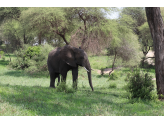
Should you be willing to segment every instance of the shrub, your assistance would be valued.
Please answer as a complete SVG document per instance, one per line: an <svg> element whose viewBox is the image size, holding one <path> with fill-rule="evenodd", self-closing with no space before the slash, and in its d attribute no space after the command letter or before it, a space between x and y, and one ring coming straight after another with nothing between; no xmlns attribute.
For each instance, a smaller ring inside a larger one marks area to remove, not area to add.
<svg viewBox="0 0 164 123"><path fill-rule="evenodd" d="M105 69L101 68L101 75L104 75L104 70Z"/></svg>
<svg viewBox="0 0 164 123"><path fill-rule="evenodd" d="M31 46L30 48L29 46L25 52L25 55L23 56L24 60L26 58L30 58L30 59L34 56L38 56L40 53L40 47L38 46Z"/></svg>
<svg viewBox="0 0 164 123"><path fill-rule="evenodd" d="M129 93L130 91L130 98L135 98L146 99L150 100L154 98L154 94L153 92L154 88L153 79L152 81L152 76L149 75L149 73L144 73L140 70L137 69L135 70L130 74L129 75L129 81L127 85L127 88L126 88Z"/></svg>
<svg viewBox="0 0 164 123"><path fill-rule="evenodd" d="M36 73L40 73L41 72L45 74L48 73L47 62L48 55L50 51L54 49L53 47L47 44L39 46L32 46L26 45L25 44L24 49L19 49L19 50L14 52L14 54L18 57L14 60L13 60L9 63L9 67L11 67L15 69L21 69L25 70L25 72L32 74Z"/></svg>
<svg viewBox="0 0 164 123"><path fill-rule="evenodd" d="M61 82L57 88L57 92L61 92L70 93L74 93L75 91L76 90L72 88L68 88L68 87L65 82Z"/></svg>
<svg viewBox="0 0 164 123"><path fill-rule="evenodd" d="M4 51L0 51L0 57L4 62L5 60L5 58Z"/></svg>
<svg viewBox="0 0 164 123"><path fill-rule="evenodd" d="M110 75L109 80L115 80L119 78L120 73L117 71L113 71Z"/></svg>
<svg viewBox="0 0 164 123"><path fill-rule="evenodd" d="M0 55L4 55L4 51L0 51Z"/></svg>
<svg viewBox="0 0 164 123"><path fill-rule="evenodd" d="M109 88L117 88L117 87L116 83L111 83L109 86Z"/></svg>
<svg viewBox="0 0 164 123"><path fill-rule="evenodd" d="M129 80L131 73L129 71L126 76L125 81L129 81Z"/></svg>
<svg viewBox="0 0 164 123"><path fill-rule="evenodd" d="M2 56L2 60L5 61L5 56Z"/></svg>

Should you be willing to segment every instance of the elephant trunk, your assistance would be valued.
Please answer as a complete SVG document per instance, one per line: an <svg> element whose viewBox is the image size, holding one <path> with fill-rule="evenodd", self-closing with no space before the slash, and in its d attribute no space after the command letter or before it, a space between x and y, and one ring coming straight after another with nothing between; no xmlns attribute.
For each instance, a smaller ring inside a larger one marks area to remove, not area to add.
<svg viewBox="0 0 164 123"><path fill-rule="evenodd" d="M89 83L91 88L92 88L92 91L94 91L92 84L91 73L91 69L88 73L87 71Z"/></svg>
<svg viewBox="0 0 164 123"><path fill-rule="evenodd" d="M88 59L85 63L84 67L87 71L89 83L92 90L93 92L94 90L92 84L91 71L91 69L90 64Z"/></svg>

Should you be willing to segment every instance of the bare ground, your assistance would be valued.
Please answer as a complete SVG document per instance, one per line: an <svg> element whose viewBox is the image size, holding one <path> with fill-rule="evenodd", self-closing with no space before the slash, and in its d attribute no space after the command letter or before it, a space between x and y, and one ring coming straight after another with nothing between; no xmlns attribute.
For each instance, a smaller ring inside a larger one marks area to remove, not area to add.
<svg viewBox="0 0 164 123"><path fill-rule="evenodd" d="M110 71L112 71L112 68L107 68L103 70L104 74L109 74ZM101 70L97 70L97 73L101 74ZM114 67L114 70L119 68Z"/></svg>

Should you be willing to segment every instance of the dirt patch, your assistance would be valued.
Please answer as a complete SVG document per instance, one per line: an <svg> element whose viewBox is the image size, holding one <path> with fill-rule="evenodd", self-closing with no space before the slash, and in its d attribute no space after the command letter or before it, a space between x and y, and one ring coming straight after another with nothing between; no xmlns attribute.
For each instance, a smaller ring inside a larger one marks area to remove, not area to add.
<svg viewBox="0 0 164 123"><path fill-rule="evenodd" d="M112 68L107 68L103 70L104 74L109 74L110 71L112 71ZM97 70L97 73L100 74L101 74L101 70ZM118 69L116 66L114 69Z"/></svg>

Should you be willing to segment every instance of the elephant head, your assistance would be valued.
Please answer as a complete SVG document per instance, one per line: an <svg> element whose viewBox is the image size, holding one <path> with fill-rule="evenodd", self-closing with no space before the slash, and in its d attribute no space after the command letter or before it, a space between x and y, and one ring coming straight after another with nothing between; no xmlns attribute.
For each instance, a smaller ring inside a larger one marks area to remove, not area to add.
<svg viewBox="0 0 164 123"><path fill-rule="evenodd" d="M86 69L88 76L89 83L91 88L92 88L92 92L94 90L92 85L91 72L91 68L86 52L80 48L77 48L67 45L64 47L63 46L63 51L64 55L62 56L64 56L63 60L69 65L73 67L77 67L78 65L84 67Z"/></svg>

